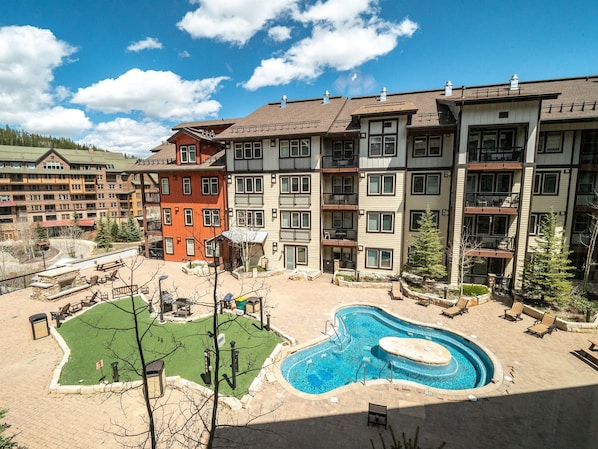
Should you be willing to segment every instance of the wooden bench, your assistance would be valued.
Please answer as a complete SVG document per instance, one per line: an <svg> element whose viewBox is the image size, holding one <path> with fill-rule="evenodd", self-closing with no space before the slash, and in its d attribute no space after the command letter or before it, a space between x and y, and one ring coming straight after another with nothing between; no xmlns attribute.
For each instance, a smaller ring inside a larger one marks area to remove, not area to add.
<svg viewBox="0 0 598 449"><path fill-rule="evenodd" d="M387 406L371 403L369 403L368 412L368 420L367 422L368 426L375 425L384 426L385 430L387 427Z"/></svg>
<svg viewBox="0 0 598 449"><path fill-rule="evenodd" d="M112 295L113 299L114 299L125 296L137 295L139 291L138 285L134 284L132 285L123 286L119 287L116 287L112 289Z"/></svg>
<svg viewBox="0 0 598 449"><path fill-rule="evenodd" d="M100 271L106 271L124 266L124 263L121 258L116 260L108 261L109 262L100 263L96 264L96 269Z"/></svg>

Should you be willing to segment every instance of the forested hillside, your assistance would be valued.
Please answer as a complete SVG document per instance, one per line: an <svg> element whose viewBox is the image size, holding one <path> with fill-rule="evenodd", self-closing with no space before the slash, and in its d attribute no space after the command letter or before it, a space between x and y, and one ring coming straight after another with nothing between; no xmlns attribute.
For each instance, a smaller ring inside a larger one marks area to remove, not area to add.
<svg viewBox="0 0 598 449"><path fill-rule="evenodd" d="M0 128L0 145L35 147L40 147L64 149L86 149L90 148L89 146L77 144L69 139L44 136L37 134L29 133L25 131L12 129L7 124L4 128ZM95 150L101 150L94 146L90 146Z"/></svg>

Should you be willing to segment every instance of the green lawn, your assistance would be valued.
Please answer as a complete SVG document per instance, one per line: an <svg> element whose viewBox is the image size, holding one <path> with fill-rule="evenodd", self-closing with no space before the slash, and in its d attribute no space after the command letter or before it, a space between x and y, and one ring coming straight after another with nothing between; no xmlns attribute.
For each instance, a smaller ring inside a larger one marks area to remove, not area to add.
<svg viewBox="0 0 598 449"><path fill-rule="evenodd" d="M113 380L111 362L118 361L120 381L140 380L141 361L135 344L134 325L131 298L108 303L101 303L89 309L63 324L58 330L71 350L71 355L60 376L60 385L97 385L103 373L109 383ZM205 386L202 375L205 371L203 353L206 348L212 348L212 339L207 335L212 328L212 317L186 323L167 323L163 325L151 320L146 305L140 298L135 298L135 305L138 315L140 333L144 333L143 342L146 363L156 359L164 359L166 376L177 375ZM245 393L264 362L282 338L271 332L260 329L259 321L229 314L218 315L219 323L219 334L224 334L226 341L221 352L220 370L221 374L220 393L240 397ZM235 341L239 354L239 371L237 375L237 388L233 391L223 376L231 377L230 341ZM104 363L103 372L96 369L96 364L101 359ZM212 365L214 370L215 361L212 353Z"/></svg>

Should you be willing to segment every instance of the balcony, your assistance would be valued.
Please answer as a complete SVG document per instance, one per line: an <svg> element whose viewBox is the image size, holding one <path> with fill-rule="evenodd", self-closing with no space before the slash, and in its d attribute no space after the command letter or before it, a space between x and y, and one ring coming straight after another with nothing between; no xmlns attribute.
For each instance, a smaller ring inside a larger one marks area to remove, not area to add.
<svg viewBox="0 0 598 449"><path fill-rule="evenodd" d="M343 157L335 156L328 156L324 155L322 158L322 167L325 172L333 173L336 172L349 171L354 172L359 166L359 160L358 156Z"/></svg>
<svg viewBox="0 0 598 449"><path fill-rule="evenodd" d="M468 170L483 170L487 169L494 170L507 170L522 169L522 163L523 147L514 147L502 148L499 147L495 148L478 148L470 149L468 153Z"/></svg>
<svg viewBox="0 0 598 449"><path fill-rule="evenodd" d="M589 153L584 152L580 156L580 171L586 171L593 170L598 168L598 153L593 152Z"/></svg>
<svg viewBox="0 0 598 449"><path fill-rule="evenodd" d="M513 258L514 254L514 237L486 235L471 235L466 238L468 249L465 250L467 256L474 257L483 257L509 259Z"/></svg>
<svg viewBox="0 0 598 449"><path fill-rule="evenodd" d="M322 207L329 210L357 210L358 202L358 193L335 193L325 192L323 195L323 203Z"/></svg>
<svg viewBox="0 0 598 449"><path fill-rule="evenodd" d="M235 203L235 207L253 207L251 206L259 207L263 206L264 202L264 198L263 194L235 194L234 201Z"/></svg>
<svg viewBox="0 0 598 449"><path fill-rule="evenodd" d="M465 193L465 214L489 214L512 215L517 215L518 211L520 197L518 193L492 192L478 192L474 193Z"/></svg>
<svg viewBox="0 0 598 449"><path fill-rule="evenodd" d="M322 242L322 246L347 247L355 247L357 244L357 231L352 229L323 229Z"/></svg>
<svg viewBox="0 0 598 449"><path fill-rule="evenodd" d="M145 204L160 204L160 194L158 193L145 193Z"/></svg>

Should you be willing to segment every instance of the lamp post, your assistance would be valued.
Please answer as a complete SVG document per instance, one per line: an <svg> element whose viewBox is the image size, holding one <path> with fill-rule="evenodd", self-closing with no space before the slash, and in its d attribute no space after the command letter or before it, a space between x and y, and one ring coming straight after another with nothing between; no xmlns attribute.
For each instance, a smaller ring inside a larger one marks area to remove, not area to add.
<svg viewBox="0 0 598 449"><path fill-rule="evenodd" d="M162 281L167 279L169 277L166 275L162 275L158 278L159 282L159 290L160 310L160 324L164 324L165 323L163 314L164 310L163 295L162 291L161 284Z"/></svg>
<svg viewBox="0 0 598 449"><path fill-rule="evenodd" d="M50 243L48 242L40 242L39 241L38 246L42 254L44 270L46 270L45 251L45 247Z"/></svg>

